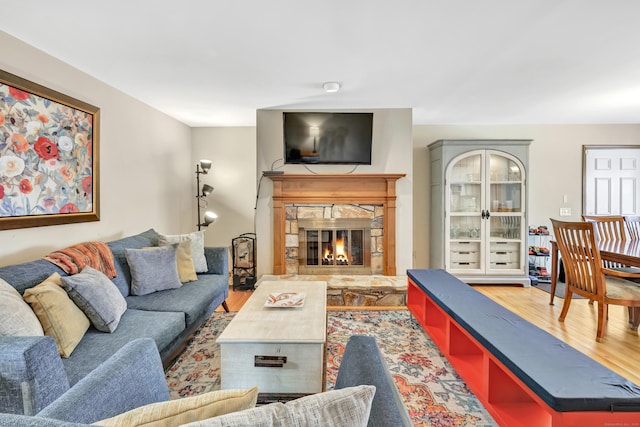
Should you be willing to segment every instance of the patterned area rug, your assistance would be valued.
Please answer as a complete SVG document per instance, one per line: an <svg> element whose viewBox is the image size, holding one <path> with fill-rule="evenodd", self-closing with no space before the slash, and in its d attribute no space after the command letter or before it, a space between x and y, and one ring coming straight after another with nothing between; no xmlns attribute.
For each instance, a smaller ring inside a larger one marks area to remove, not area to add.
<svg viewBox="0 0 640 427"><path fill-rule="evenodd" d="M497 425L429 338L406 310L388 311L328 311L327 371L326 390L333 389L344 348L350 335L362 334L375 336L415 425L443 427L460 426L493 426ZM199 394L220 388L220 365L219 350L215 340L235 314L216 312L189 344L183 353L167 371L167 377L172 399Z"/></svg>

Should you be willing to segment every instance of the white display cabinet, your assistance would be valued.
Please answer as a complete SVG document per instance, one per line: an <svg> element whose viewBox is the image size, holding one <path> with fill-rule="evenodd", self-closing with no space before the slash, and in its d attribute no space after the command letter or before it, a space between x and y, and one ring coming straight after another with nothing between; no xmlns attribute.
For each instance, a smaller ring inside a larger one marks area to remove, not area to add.
<svg viewBox="0 0 640 427"><path fill-rule="evenodd" d="M528 149L531 140L439 140L429 145L431 170L431 235L430 252L431 268L443 268L467 283L488 284L519 284L530 287L528 268L527 188Z"/></svg>

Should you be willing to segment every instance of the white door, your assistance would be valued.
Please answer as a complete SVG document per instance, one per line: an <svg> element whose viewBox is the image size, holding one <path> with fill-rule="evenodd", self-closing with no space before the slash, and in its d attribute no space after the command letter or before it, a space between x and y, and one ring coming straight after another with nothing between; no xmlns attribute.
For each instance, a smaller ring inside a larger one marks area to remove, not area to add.
<svg viewBox="0 0 640 427"><path fill-rule="evenodd" d="M640 172L640 147L594 147L584 146L583 193L583 215L638 215L640 211L640 188L639 184Z"/></svg>

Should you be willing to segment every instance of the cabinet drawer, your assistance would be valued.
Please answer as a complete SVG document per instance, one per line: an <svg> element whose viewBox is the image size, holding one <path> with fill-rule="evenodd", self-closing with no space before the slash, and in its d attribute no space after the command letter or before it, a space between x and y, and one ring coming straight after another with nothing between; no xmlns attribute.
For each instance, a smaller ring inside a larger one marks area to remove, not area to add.
<svg viewBox="0 0 640 427"><path fill-rule="evenodd" d="M221 354L221 387L225 389L259 387L261 393L303 393L307 394L321 392L323 388L324 356L325 348L324 343L313 344L291 343L224 343L220 344Z"/></svg>
<svg viewBox="0 0 640 427"><path fill-rule="evenodd" d="M519 259L519 252L513 251L492 251L490 254L490 262L517 262Z"/></svg>
<svg viewBox="0 0 640 427"><path fill-rule="evenodd" d="M468 252L472 251L479 252L480 250L480 241L453 241L449 243L451 252Z"/></svg>
<svg viewBox="0 0 640 427"><path fill-rule="evenodd" d="M468 269L466 270L473 269L479 269L480 267L480 263L478 262L463 262L457 261L459 262L453 262L452 260L450 269Z"/></svg>
<svg viewBox="0 0 640 427"><path fill-rule="evenodd" d="M519 269L519 263L517 262L490 262L490 268L498 270L503 269Z"/></svg>
<svg viewBox="0 0 640 427"><path fill-rule="evenodd" d="M451 261L458 262L479 262L480 256L480 252L473 250L462 250L458 251L451 251Z"/></svg>
<svg viewBox="0 0 640 427"><path fill-rule="evenodd" d="M490 242L490 251L493 252L499 251L501 252L505 251L518 252L520 248L520 242L494 241Z"/></svg>

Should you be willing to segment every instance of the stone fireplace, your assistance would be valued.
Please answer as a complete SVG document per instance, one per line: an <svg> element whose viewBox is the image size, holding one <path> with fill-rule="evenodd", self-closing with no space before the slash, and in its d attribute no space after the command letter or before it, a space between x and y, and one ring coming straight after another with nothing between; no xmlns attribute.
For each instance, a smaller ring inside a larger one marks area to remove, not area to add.
<svg viewBox="0 0 640 427"><path fill-rule="evenodd" d="M379 274L395 276L396 272L396 201L395 182L405 174L338 174L332 175L310 174L267 175L273 182L273 274L320 274L327 275L350 274ZM337 254L338 239L344 240L346 236L348 254ZM330 246L331 256L324 252ZM344 220L343 225L335 225ZM304 235L299 234L302 227Z"/></svg>

